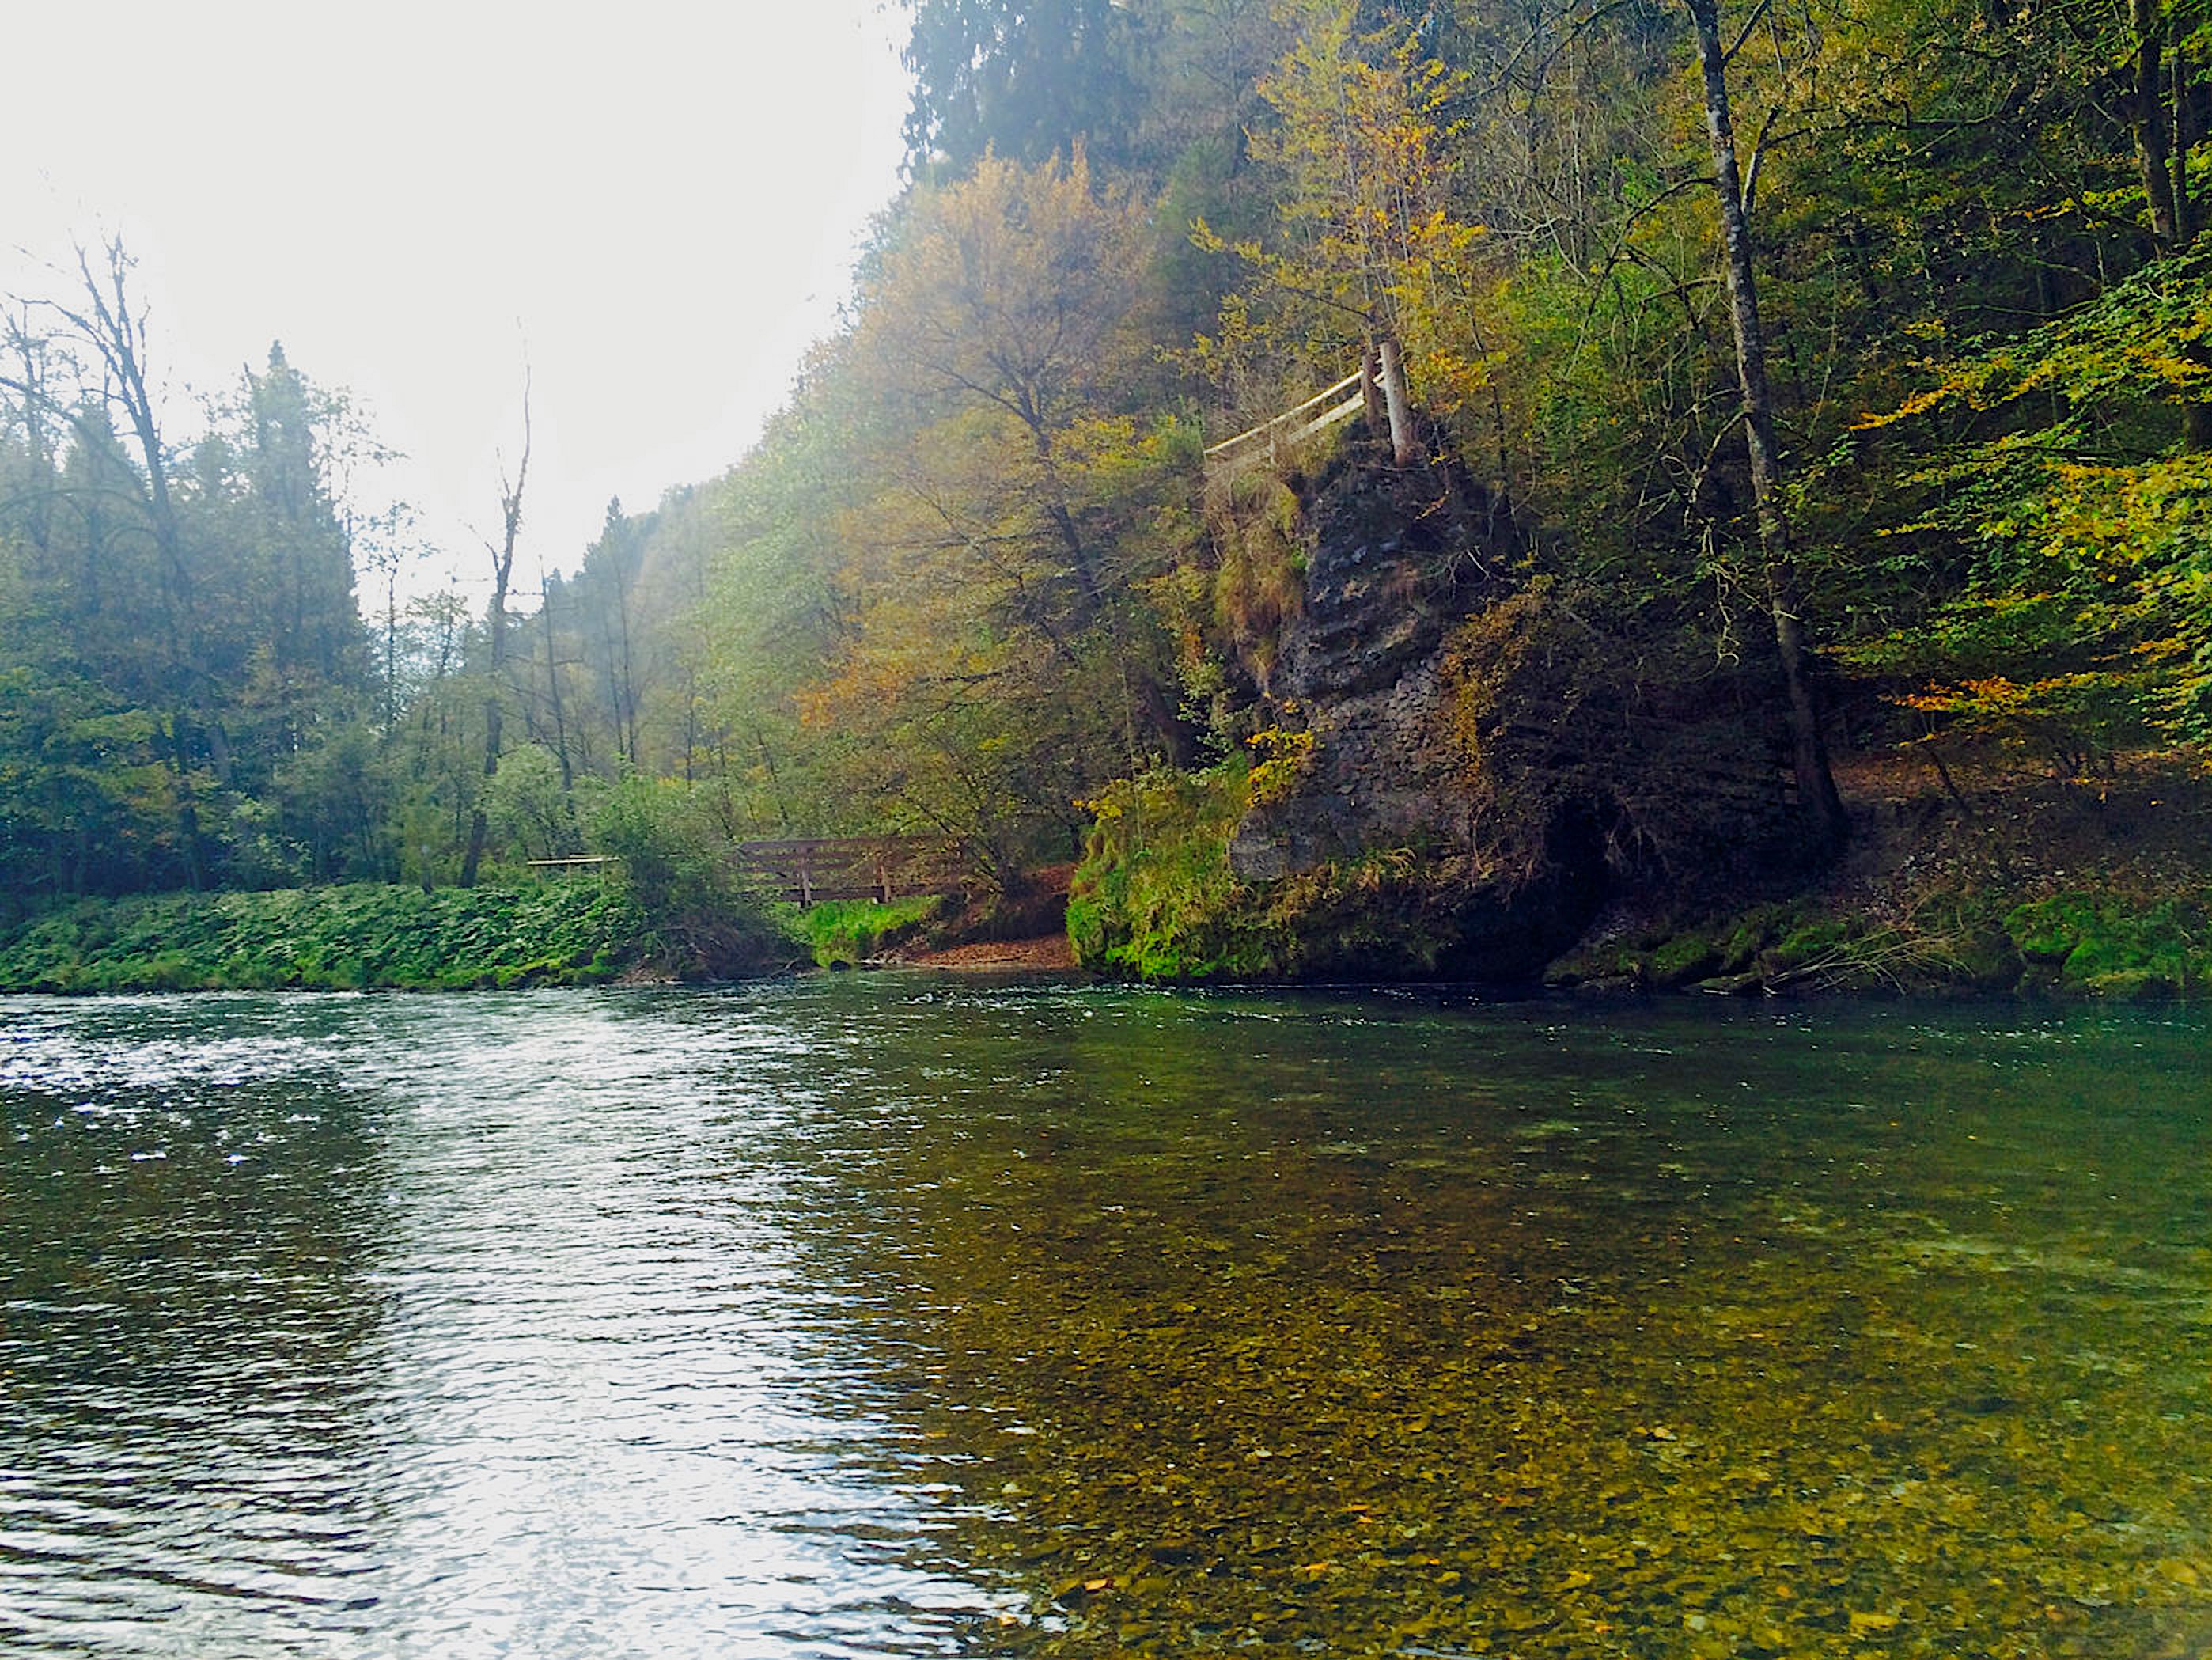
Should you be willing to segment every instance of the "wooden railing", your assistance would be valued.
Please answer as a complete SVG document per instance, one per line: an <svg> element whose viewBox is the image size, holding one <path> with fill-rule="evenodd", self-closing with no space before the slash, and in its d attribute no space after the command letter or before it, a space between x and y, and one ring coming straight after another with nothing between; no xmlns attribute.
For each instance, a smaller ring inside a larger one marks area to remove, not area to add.
<svg viewBox="0 0 2212 1660"><path fill-rule="evenodd" d="M1359 368L1328 388L1268 421L1204 450L1208 475L1217 483L1224 483L1247 468L1264 463L1279 467L1301 442L1366 410L1378 426L1386 426L1396 464L1403 467L1415 461L1419 443L1412 412L1401 353L1395 341L1386 337L1370 344Z"/></svg>
<svg viewBox="0 0 2212 1660"><path fill-rule="evenodd" d="M1208 470L1218 477L1230 477L1250 466L1265 463L1279 466L1286 453L1307 439L1361 412L1365 402L1363 370L1355 369L1351 374L1292 409L1239 435L1206 448L1204 453Z"/></svg>
<svg viewBox="0 0 2212 1660"><path fill-rule="evenodd" d="M756 841L740 843L736 854L741 869L781 897L805 906L829 899L874 898L887 903L897 897L953 891L959 888L962 873L955 844L942 837L890 836Z"/></svg>

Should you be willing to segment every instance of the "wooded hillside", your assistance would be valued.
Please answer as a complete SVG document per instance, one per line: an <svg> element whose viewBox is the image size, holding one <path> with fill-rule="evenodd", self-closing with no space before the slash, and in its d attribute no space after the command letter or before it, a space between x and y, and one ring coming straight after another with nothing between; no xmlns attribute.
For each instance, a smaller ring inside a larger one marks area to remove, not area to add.
<svg viewBox="0 0 2212 1660"><path fill-rule="evenodd" d="M2078 779L2145 747L2200 753L2212 722L2212 255L2199 235L2212 14L2175 0L1997 9L1975 0L1422 5L1272 0L917 0L909 188L878 227L842 332L822 343L763 442L724 474L608 521L572 576L538 575L566 550L526 550L497 618L392 598L390 535L348 507L347 460L374 441L278 350L188 431L161 426L122 249L94 252L70 295L14 310L0 404L0 866L17 892L473 876L472 826L492 863L650 842L910 830L956 836L987 880L1073 856L1113 780L1294 765L1315 713L1285 689L1284 640L1304 608L1316 480L1354 463L1450 483L1462 786L1506 857L1532 801L1604 797L1616 870L1679 865L1693 841L1603 734L1729 704L1781 773L1807 848L1843 837L1828 754L1899 747ZM1233 475L1203 453L1387 354L1402 362L1416 455L1375 459L1359 419Z"/></svg>

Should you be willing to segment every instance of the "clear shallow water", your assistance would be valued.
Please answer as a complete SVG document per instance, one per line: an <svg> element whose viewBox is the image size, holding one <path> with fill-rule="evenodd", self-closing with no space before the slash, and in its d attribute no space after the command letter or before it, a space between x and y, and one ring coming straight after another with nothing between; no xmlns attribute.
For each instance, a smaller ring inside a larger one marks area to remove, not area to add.
<svg viewBox="0 0 2212 1660"><path fill-rule="evenodd" d="M566 993L442 999L225 997L0 1001L0 1649L36 1656L815 1656L902 1654L2199 1655L2212 1651L2212 1080L2203 1024L2166 1017L2042 1018L1910 1010L1442 1006L1418 997L1304 998L995 988L884 976L718 993Z"/></svg>

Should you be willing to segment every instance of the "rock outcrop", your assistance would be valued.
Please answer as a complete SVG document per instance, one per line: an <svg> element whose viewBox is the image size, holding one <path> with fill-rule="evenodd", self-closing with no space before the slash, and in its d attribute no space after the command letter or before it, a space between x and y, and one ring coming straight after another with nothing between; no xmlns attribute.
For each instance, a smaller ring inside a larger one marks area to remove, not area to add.
<svg viewBox="0 0 2212 1660"><path fill-rule="evenodd" d="M1248 812L1229 845L1230 868L1241 882L1269 884L1327 866L1370 863L1380 872L1365 903L1417 914L1421 958L1397 968L1454 978L1517 980L1531 977L1577 936L1597 905L1605 877L1602 848L1586 827L1565 821L1549 832L1540 868L1504 873L1492 867L1479 841L1463 755L1453 740L1447 642L1473 609L1504 592L1502 520L1480 489L1449 465L1397 470L1356 453L1322 480L1308 508L1310 543L1303 609L1285 628L1275 688L1278 707L1305 722L1313 746L1295 785ZM1370 976L1391 971L1370 947L1343 970Z"/></svg>
<svg viewBox="0 0 2212 1660"><path fill-rule="evenodd" d="M1443 645L1449 631L1495 582L1483 548L1486 503L1480 489L1443 465L1402 471L1353 460L1327 477L1309 510L1311 542L1302 611L1286 625L1276 682L1279 705L1305 723L1315 741L1309 768L1293 794L1254 809L1232 842L1231 866L1242 879L1267 880L1378 848L1415 846L1448 855L1472 851L1471 826L1454 783L1454 760L1437 738L1443 726Z"/></svg>
<svg viewBox="0 0 2212 1660"><path fill-rule="evenodd" d="M1261 550L1215 592L1238 597L1229 643L1258 706L1243 708L1259 763L1127 780L1094 828L1069 914L1079 954L1090 966L1147 977L1534 982L1615 898L1692 897L1695 885L1744 894L1790 857L1791 816L1774 739L1778 699L1769 670L1650 607L1625 617L1571 569L1532 577L1508 516L1448 461L1402 468L1354 441L1315 480L1280 479L1222 529L1239 558Z"/></svg>

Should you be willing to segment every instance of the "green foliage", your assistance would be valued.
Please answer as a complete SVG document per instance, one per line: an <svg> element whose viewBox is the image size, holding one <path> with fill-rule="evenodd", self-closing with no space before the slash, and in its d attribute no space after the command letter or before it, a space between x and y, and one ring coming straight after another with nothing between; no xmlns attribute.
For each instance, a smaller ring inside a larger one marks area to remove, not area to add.
<svg viewBox="0 0 2212 1660"><path fill-rule="evenodd" d="M2092 425L2142 419L2145 405L2176 408L2212 401L2212 247L2200 245L2147 265L2067 313L2011 341L1988 341L1893 411L1861 423L1871 429L1955 404L1986 412L2033 397L2054 399L2063 413L2060 422L2039 429L2039 445L2081 440Z"/></svg>
<svg viewBox="0 0 2212 1660"><path fill-rule="evenodd" d="M135 990L451 988L599 983L625 973L656 973L647 920L620 887L595 879L569 879L541 887L437 891L364 885L247 893L147 896L109 901L81 900L34 915L0 936L0 984L12 990L78 993Z"/></svg>
<svg viewBox="0 0 2212 1660"><path fill-rule="evenodd" d="M1408 850L1383 850L1266 882L1242 883L1230 866L1229 845L1264 773L1240 754L1197 775L1161 769L1113 784L1094 805L1095 820L1071 886L1066 924L1079 964L1097 972L1154 982L1412 979L1437 973L1462 938L1455 909L1461 897L1449 874L1430 870Z"/></svg>
<svg viewBox="0 0 2212 1660"><path fill-rule="evenodd" d="M2021 906L2004 918L2005 927L2029 966L2030 986L2096 997L2149 999L2212 995L2212 890L2194 894L2168 896L2149 903L2114 894L2078 891L2059 894Z"/></svg>
<svg viewBox="0 0 2212 1660"><path fill-rule="evenodd" d="M963 173L994 154L1032 164L1065 156L1086 145L1102 157L1127 161L1136 157L1144 92L1138 77L1145 49L1145 27L1136 9L1112 0L918 0L903 58L915 84L905 131L910 169Z"/></svg>
<svg viewBox="0 0 2212 1660"><path fill-rule="evenodd" d="M2073 889L2021 903L1989 891L1940 888L1921 895L1904 915L1879 916L1845 905L1811 900L1761 905L1720 923L1665 928L1578 950L1557 964L1548 977L1554 984L1619 983L1656 990L1696 986L1743 994L1981 991L2104 1000L2203 999L2212 994L2212 888L2154 895L2105 889Z"/></svg>
<svg viewBox="0 0 2212 1660"><path fill-rule="evenodd" d="M823 901L807 907L781 903L773 909L775 921L794 939L807 947L817 964L824 968L867 961L915 936L944 909L944 902L936 896L916 896L886 903L872 900Z"/></svg>
<svg viewBox="0 0 2212 1660"><path fill-rule="evenodd" d="M1067 928L1079 960L1086 968L1148 980L1265 978L1277 965L1246 922L1255 910L1255 897L1237 881L1228 866L1228 840L1250 803L1248 769L1240 757L1197 776L1162 769L1113 784L1091 806L1095 819L1070 888Z"/></svg>
<svg viewBox="0 0 2212 1660"><path fill-rule="evenodd" d="M486 806L495 833L527 859L554 859L574 854L578 845L574 805L562 785L556 757L543 745L532 744L517 749L502 757L488 790Z"/></svg>
<svg viewBox="0 0 2212 1660"><path fill-rule="evenodd" d="M631 778L605 793L589 825L592 846L621 860L617 885L641 919L647 952L683 978L729 978L780 966L787 958L784 937L770 919L764 903L745 887L734 860L734 848L714 818L711 797L678 785Z"/></svg>
<svg viewBox="0 0 2212 1660"><path fill-rule="evenodd" d="M2212 452L2170 448L2187 410L2212 398L2212 248L2198 248L2154 264L2051 324L1980 350L1869 428L1942 414L2003 422L2005 429L1913 475L1924 494L1922 514L1892 529L1893 538L1945 538L1966 548L1963 581L1938 599L1913 625L1861 644L1853 660L1866 667L1928 676L1905 699L1912 708L2039 745L2065 770L2081 771L2086 757L2154 737L2203 741L2212 732Z"/></svg>

